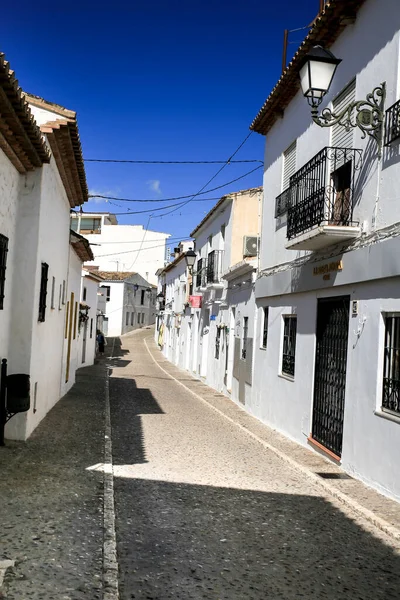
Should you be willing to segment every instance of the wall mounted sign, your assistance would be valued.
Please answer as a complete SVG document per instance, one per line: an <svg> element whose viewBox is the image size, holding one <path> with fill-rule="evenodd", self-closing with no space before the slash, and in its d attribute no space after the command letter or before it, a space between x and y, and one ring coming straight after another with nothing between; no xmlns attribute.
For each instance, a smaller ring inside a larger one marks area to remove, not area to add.
<svg viewBox="0 0 400 600"><path fill-rule="evenodd" d="M323 275L325 280L325 275L329 275L332 272L342 271L343 267L343 263L341 259L340 261L335 261L318 266L314 267L313 270L313 274L314 276Z"/></svg>
<svg viewBox="0 0 400 600"><path fill-rule="evenodd" d="M189 296L189 302L192 308L201 308L202 304L202 296Z"/></svg>
<svg viewBox="0 0 400 600"><path fill-rule="evenodd" d="M210 321L215 321L216 319L216 315L211 315L210 317Z"/></svg>

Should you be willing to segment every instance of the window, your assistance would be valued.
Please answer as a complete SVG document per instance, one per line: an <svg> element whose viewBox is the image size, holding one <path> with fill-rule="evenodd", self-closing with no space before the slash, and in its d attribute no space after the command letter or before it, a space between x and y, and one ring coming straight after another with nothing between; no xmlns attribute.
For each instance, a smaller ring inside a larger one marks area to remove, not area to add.
<svg viewBox="0 0 400 600"><path fill-rule="evenodd" d="M58 307L60 311L62 308L62 284L60 284L59 293L59 305Z"/></svg>
<svg viewBox="0 0 400 600"><path fill-rule="evenodd" d="M47 293L48 273L49 265L46 263L42 263L41 268L40 296L39 297L39 309L38 322L45 322L46 304Z"/></svg>
<svg viewBox="0 0 400 600"><path fill-rule="evenodd" d="M140 324L140 317L141 313L137 313L137 324Z"/></svg>
<svg viewBox="0 0 400 600"><path fill-rule="evenodd" d="M243 324L243 328L242 349L242 359L244 360L246 359L247 349L248 329L248 317L244 317Z"/></svg>
<svg viewBox="0 0 400 600"><path fill-rule="evenodd" d="M87 295L87 288L85 287L84 286L83 291L82 300L85 301L86 301Z"/></svg>
<svg viewBox="0 0 400 600"><path fill-rule="evenodd" d="M134 312L131 312L131 326L135 325L134 324Z"/></svg>
<svg viewBox="0 0 400 600"><path fill-rule="evenodd" d="M93 318L91 318L90 323L90 338L94 337L93 336Z"/></svg>
<svg viewBox="0 0 400 600"><path fill-rule="evenodd" d="M296 169L296 152L297 144L296 139L287 149L283 154L283 172L282 187L282 191L286 190L289 186L290 182L290 177L295 173Z"/></svg>
<svg viewBox="0 0 400 600"><path fill-rule="evenodd" d="M8 238L0 234L0 310L4 309L3 308L5 291L5 279L6 265L8 249Z"/></svg>
<svg viewBox="0 0 400 600"><path fill-rule="evenodd" d="M101 218L91 218L83 217L85 218L81 218L80 225L80 232L83 233L101 233Z"/></svg>
<svg viewBox="0 0 400 600"><path fill-rule="evenodd" d="M201 287L203 276L203 259L201 258L199 258L197 262L196 281L196 287L199 288Z"/></svg>
<svg viewBox="0 0 400 600"><path fill-rule="evenodd" d="M352 162L349 161L333 172L331 176L333 185L333 190L332 207L329 224L334 225L346 225L349 223L351 211L351 191L352 169Z"/></svg>
<svg viewBox="0 0 400 600"><path fill-rule="evenodd" d="M220 353L220 343L221 329L218 327L216 331L215 348L215 358L218 359L219 359Z"/></svg>
<svg viewBox="0 0 400 600"><path fill-rule="evenodd" d="M106 295L106 301L109 302L110 300L110 286L101 286L101 288L104 292Z"/></svg>
<svg viewBox="0 0 400 600"><path fill-rule="evenodd" d="M386 315L385 320L384 360L383 373L383 382L382 405L382 409L400 414L400 314L395 315Z"/></svg>
<svg viewBox="0 0 400 600"><path fill-rule="evenodd" d="M142 313L142 324L144 324L145 317L145 313Z"/></svg>
<svg viewBox="0 0 400 600"><path fill-rule="evenodd" d="M66 282L67 281L63 280L62 289L62 304L65 305L66 299Z"/></svg>
<svg viewBox="0 0 400 600"><path fill-rule="evenodd" d="M262 348L266 348L267 346L268 332L268 323L269 311L269 307L264 307L263 310L263 319L262 340Z"/></svg>
<svg viewBox="0 0 400 600"><path fill-rule="evenodd" d="M129 324L129 312L126 312L126 326L130 325Z"/></svg>
<svg viewBox="0 0 400 600"><path fill-rule="evenodd" d="M283 345L282 368L282 373L294 377L295 371L295 358L296 340L297 320L297 316L284 316L284 330Z"/></svg>
<svg viewBox="0 0 400 600"><path fill-rule="evenodd" d="M77 232L78 232L79 218L77 217L71 217L70 227L72 231Z"/></svg>
<svg viewBox="0 0 400 600"><path fill-rule="evenodd" d="M52 280L51 298L51 309L54 309L55 307L55 278L53 275Z"/></svg>
<svg viewBox="0 0 400 600"><path fill-rule="evenodd" d="M146 290L141 290L141 305L144 305L145 291Z"/></svg>

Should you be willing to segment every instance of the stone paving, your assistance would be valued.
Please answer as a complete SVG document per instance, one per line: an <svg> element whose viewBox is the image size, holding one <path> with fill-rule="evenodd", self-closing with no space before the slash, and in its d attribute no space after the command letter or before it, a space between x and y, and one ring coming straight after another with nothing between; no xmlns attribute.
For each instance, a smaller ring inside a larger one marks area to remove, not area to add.
<svg viewBox="0 0 400 600"><path fill-rule="evenodd" d="M291 600L296 598L337 600L398 599L400 595L400 566L399 543L374 527L371 523L339 502L313 481L267 449L232 422L210 408L158 368L149 355L143 342L146 337L153 353L158 353L151 341L152 332L144 332L138 336L125 336L117 349L110 380L110 399L113 433L114 485L121 600L136 599L170 599L261 600L265 598ZM216 402L233 404L218 394L210 393ZM177 375L187 380L192 378L178 370Z"/></svg>
<svg viewBox="0 0 400 600"><path fill-rule="evenodd" d="M103 462L104 440L104 387L106 368L100 365L78 371L78 384L49 413L26 443L7 441L6 447L0 449L0 562L5 559L15 560L15 566L7 570L0 598L5 597L9 600L93 600L102 598L103 502L103 473L86 469Z"/></svg>
<svg viewBox="0 0 400 600"><path fill-rule="evenodd" d="M400 599L400 544L304 474L303 468L336 472L337 468L315 454L286 440L241 410L229 400L165 361L152 341L152 331L143 330L108 343L107 353L113 355L79 372L77 385L57 404L26 443L9 442L0 451L0 568L15 561L15 565L7 569L0 597L9 600L93 600L106 598L103 587L103 515L106 364L111 366L109 383L112 431L114 484L120 600L142 599L213 600L315 599L340 600ZM398 505L357 482L334 480L332 484L395 526L399 526ZM297 469L258 441L263 440L294 457L302 469ZM196 392L198 398L182 385Z"/></svg>

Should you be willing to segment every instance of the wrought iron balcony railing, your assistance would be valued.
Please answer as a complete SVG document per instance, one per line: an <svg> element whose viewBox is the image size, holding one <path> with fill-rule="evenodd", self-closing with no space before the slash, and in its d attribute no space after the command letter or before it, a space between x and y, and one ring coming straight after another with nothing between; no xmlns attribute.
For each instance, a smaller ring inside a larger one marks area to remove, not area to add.
<svg viewBox="0 0 400 600"><path fill-rule="evenodd" d="M223 250L213 250L208 254L207 263L207 284L218 283L220 282L220 278L222 273L222 264Z"/></svg>
<svg viewBox="0 0 400 600"><path fill-rule="evenodd" d="M385 125L385 138L384 142L386 146L399 138L400 138L400 100L386 110Z"/></svg>
<svg viewBox="0 0 400 600"><path fill-rule="evenodd" d="M355 173L361 166L362 151L356 149L327 147L322 150L290 178L290 192L287 221L287 236L289 240L321 225L350 226L355 226L359 224L353 221L353 208Z"/></svg>

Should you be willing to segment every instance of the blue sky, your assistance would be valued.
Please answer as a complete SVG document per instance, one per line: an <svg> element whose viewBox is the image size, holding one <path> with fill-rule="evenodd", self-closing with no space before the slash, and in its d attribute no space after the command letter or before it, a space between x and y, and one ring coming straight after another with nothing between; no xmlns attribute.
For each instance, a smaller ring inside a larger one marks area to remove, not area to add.
<svg viewBox="0 0 400 600"><path fill-rule="evenodd" d="M84 158L148 160L226 160L249 132L249 126L280 75L283 31L308 25L318 12L319 0L290 0L275 2L248 0L240 2L180 2L172 0L138 2L70 1L64 6L48 2L33 3L22 0L15 9L3 6L0 27L1 49L6 55L24 90L77 111ZM196 193L214 174L221 165L129 165L85 163L90 191L117 197L156 200ZM216 201L192 202L171 214L150 217L149 228L170 233L175 238L185 238ZM84 210L119 212L146 210L173 203L107 203L97 200L84 205ZM215 198L229 192L262 184L262 168L243 179L200 198ZM265 139L253 133L236 158L262 160ZM257 164L231 164L209 186L219 186L253 169ZM149 214L118 216L119 222L148 225ZM288 60L307 31L290 34Z"/></svg>

